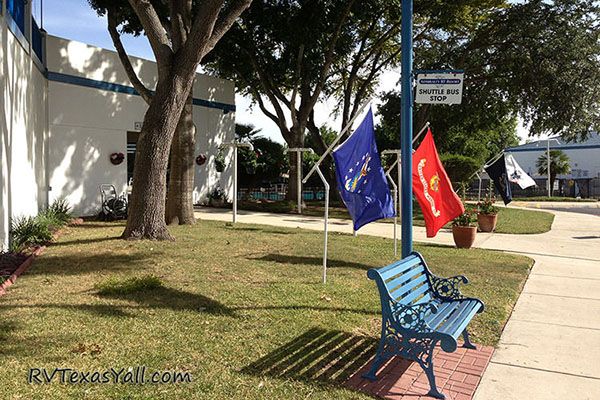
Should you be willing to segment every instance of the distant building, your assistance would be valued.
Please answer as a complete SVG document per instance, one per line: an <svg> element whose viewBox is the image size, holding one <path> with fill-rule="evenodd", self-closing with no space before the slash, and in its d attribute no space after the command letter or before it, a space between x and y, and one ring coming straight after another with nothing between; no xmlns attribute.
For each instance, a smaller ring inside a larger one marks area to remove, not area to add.
<svg viewBox="0 0 600 400"><path fill-rule="evenodd" d="M132 173L132 164L136 143L147 106L131 85L115 52L48 35L42 30L31 12L31 2L24 0L0 1L0 128L0 251L8 246L10 220L16 217L35 215L55 199L66 198L77 215L94 215L100 211L99 184L113 184L119 193L127 192ZM193 89L193 118L196 128L195 154L206 154L206 164L196 167L194 203L206 202L209 191L219 184L232 199L232 168L230 162L222 173L216 172L214 160L219 151L219 145L235 138L235 88L233 82L198 73ZM132 63L144 85L154 89L157 79L155 62L131 57ZM113 165L110 156L115 153L127 155L121 164ZM226 157L231 160L232 151L228 149Z"/></svg>
<svg viewBox="0 0 600 400"><path fill-rule="evenodd" d="M599 132L594 132L588 139L582 142L569 142L557 137L550 138L550 150L562 150L569 158L572 171L568 174L557 176L557 182L554 189L556 195L590 197L600 197L600 136ZM511 153L520 165L538 184L538 190L546 190L547 176L538 174L536 163L540 156L546 155L548 141L543 139L507 149L504 152Z"/></svg>

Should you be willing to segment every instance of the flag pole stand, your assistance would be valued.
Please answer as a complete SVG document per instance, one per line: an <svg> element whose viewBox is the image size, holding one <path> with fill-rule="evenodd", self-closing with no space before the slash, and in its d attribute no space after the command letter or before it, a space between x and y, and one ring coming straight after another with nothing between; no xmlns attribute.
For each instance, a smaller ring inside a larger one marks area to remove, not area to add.
<svg viewBox="0 0 600 400"><path fill-rule="evenodd" d="M328 220L329 202L329 198L330 186L319 168L316 169L316 170L324 185L325 189L325 200L324 223L324 239L323 262L323 272L322 281L325 285L327 281L327 264L328 242Z"/></svg>
<svg viewBox="0 0 600 400"><path fill-rule="evenodd" d="M397 226L398 214L397 210L398 204L398 186L391 177L390 173L391 167L386 173L387 178L393 187L393 192L394 208L396 211L394 217L393 231L394 249L394 257L397 258Z"/></svg>
<svg viewBox="0 0 600 400"><path fill-rule="evenodd" d="M482 201L481 200L482 181L482 178L479 172L476 173L479 181L478 186L478 202Z"/></svg>
<svg viewBox="0 0 600 400"><path fill-rule="evenodd" d="M394 256L397 257L397 225L398 219L402 222L401 215L401 208L399 200L401 196L401 191L402 191L400 182L402 169L401 168L401 150L397 149L382 150L381 155L393 154L397 156L394 162L385 172L386 176L393 187L394 197L394 208L396 215L394 218ZM413 146L416 141L430 125L430 121L426 123L412 140ZM394 167L397 167L398 184L394 181L390 173Z"/></svg>
<svg viewBox="0 0 600 400"><path fill-rule="evenodd" d="M316 171L324 186L325 190L325 199L324 222L324 236L323 259L322 265L323 265L322 281L324 285L327 281L327 266L328 244L328 222L329 208L330 186L323 174L318 164L313 167L311 171ZM297 159L299 159L304 151L314 155L314 150L311 148L291 148L286 150L298 153L297 154ZM298 184L299 191L298 198L299 213L301 213L301 188L300 183L301 171L299 171L298 176L299 177ZM310 176L308 174L302 182L305 183Z"/></svg>
<svg viewBox="0 0 600 400"><path fill-rule="evenodd" d="M366 106L372 101L369 97L369 100L362 105L358 111L350 120L342 130L336 137L319 159L313 166L302 181L305 184L312 175L319 167L322 163L326 157L336 146L339 141L350 128L352 127L353 123L358 116L361 115Z"/></svg>
<svg viewBox="0 0 600 400"><path fill-rule="evenodd" d="M232 147L234 152L233 157L233 167L234 171L233 184L233 189L234 193L233 198L233 211L232 222L234 225L237 221L238 186L238 168L237 164L238 156L238 148L243 147L248 148L252 151L254 149L252 143L244 143L233 140L233 141L223 144L219 146L220 149L228 147Z"/></svg>

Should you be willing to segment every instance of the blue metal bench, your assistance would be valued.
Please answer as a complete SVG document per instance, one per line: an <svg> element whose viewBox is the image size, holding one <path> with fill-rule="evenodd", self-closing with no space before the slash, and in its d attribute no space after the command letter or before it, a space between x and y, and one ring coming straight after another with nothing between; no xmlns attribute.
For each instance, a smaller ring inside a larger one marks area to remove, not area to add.
<svg viewBox="0 0 600 400"><path fill-rule="evenodd" d="M376 281L380 296L382 311L382 333L376 356L370 370L364 377L371 380L376 380L376 373L386 359L396 355L418 362L428 377L430 388L428 395L441 399L446 398L436 387L433 365L433 351L438 341L445 352L452 352L456 350L458 337L462 334L464 341L463 347L475 349L474 345L470 342L466 327L474 315L483 311L484 305L480 299L464 297L460 292L458 287L460 283L468 283L467 277L461 276L443 278L437 277L430 272L422 255L414 251L409 257L379 269L370 269L367 274L369 278Z"/></svg>

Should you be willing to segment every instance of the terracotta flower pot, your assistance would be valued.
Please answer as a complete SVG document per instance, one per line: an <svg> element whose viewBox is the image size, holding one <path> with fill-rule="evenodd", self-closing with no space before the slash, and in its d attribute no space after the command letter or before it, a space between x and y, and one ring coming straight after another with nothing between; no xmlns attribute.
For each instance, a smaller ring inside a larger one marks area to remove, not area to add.
<svg viewBox="0 0 600 400"><path fill-rule="evenodd" d="M478 213L477 217L479 229L482 232L492 232L495 230L497 222L497 214L486 214Z"/></svg>
<svg viewBox="0 0 600 400"><path fill-rule="evenodd" d="M453 226L452 228L453 236L456 247L461 248L471 248L475 240L476 233L478 228L474 226Z"/></svg>

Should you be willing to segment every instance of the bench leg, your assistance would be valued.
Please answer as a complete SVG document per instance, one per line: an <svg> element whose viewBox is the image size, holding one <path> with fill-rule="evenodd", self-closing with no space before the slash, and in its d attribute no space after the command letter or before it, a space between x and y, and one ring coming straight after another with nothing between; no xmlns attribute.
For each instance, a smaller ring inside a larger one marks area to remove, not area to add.
<svg viewBox="0 0 600 400"><path fill-rule="evenodd" d="M435 398L445 400L445 395L438 390L435 380L433 361L433 352L436 342L437 341L433 341L424 357L419 357L418 361L420 365L426 374L430 385L430 389L427 395Z"/></svg>
<svg viewBox="0 0 600 400"><path fill-rule="evenodd" d="M385 345L385 335L382 335L380 341L375 358L368 373L363 375L362 377L371 381L377 381L376 373L383 363L385 359L384 354L383 356Z"/></svg>
<svg viewBox="0 0 600 400"><path fill-rule="evenodd" d="M476 349L476 346L471 343L470 341L468 332L466 328L465 329L462 334L464 341L464 343L462 347L469 349Z"/></svg>

